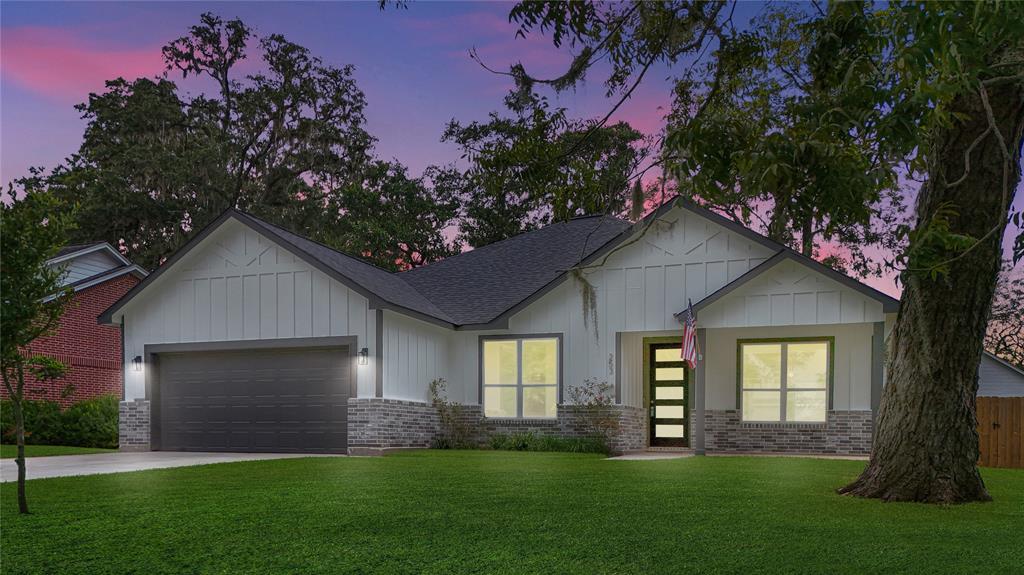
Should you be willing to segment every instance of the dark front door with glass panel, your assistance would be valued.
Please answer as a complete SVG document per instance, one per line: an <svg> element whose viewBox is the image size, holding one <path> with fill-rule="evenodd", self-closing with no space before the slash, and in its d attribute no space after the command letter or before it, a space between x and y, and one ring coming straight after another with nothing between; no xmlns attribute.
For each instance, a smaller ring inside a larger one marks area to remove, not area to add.
<svg viewBox="0 0 1024 575"><path fill-rule="evenodd" d="M681 358L680 346L676 343L668 344L650 344L649 353L649 391L650 443L652 447L664 446L687 447L689 439L689 403L686 365Z"/></svg>

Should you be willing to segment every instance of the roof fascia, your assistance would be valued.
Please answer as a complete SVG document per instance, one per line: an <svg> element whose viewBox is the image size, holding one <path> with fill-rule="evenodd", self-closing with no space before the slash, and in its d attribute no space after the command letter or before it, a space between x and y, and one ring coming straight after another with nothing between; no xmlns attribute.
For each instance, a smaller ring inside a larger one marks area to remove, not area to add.
<svg viewBox="0 0 1024 575"><path fill-rule="evenodd" d="M87 247L80 250L50 259L46 261L46 265L53 265L65 262L98 251L106 251L123 265L131 266L133 263L124 256L110 244L106 242L102 242Z"/></svg>

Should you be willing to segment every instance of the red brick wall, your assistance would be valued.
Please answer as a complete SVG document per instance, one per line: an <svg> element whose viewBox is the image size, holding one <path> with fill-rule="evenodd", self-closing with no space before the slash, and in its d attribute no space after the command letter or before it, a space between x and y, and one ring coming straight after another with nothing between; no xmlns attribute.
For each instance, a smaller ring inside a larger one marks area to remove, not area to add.
<svg viewBox="0 0 1024 575"><path fill-rule="evenodd" d="M42 384L27 377L26 384L26 399L47 399L57 401L64 407L81 400L105 394L122 395L122 357L120 328L96 324L98 316L140 281L130 273L75 293L71 302L60 322L60 327L50 336L36 340L29 346L32 353L52 356L70 366L70 372L63 378ZM70 383L74 391L66 397L61 396ZM7 397L6 389L0 389L0 396Z"/></svg>

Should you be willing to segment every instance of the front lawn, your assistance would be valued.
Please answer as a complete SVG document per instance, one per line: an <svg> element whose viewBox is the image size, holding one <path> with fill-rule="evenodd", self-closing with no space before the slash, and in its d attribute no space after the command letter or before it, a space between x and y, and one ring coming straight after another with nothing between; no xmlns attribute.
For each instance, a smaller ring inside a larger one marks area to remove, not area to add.
<svg viewBox="0 0 1024 575"><path fill-rule="evenodd" d="M17 516L14 484L0 486L3 524L1 536L3 573L543 573L898 573L1010 573L1019 571L1024 558L1024 471L987 469L983 473L996 502L943 508L911 504L886 504L834 495L834 489L855 477L864 462L786 458L698 458L656 461L609 461L593 455L472 451L456 452L419 451L378 458L317 458L224 464L87 477L36 480L28 483L33 516Z"/></svg>
<svg viewBox="0 0 1024 575"><path fill-rule="evenodd" d="M65 455L77 455L112 452L117 450L109 449L66 446L38 445L26 445L25 450L26 458ZM0 459L12 459L16 457L17 445L0 445Z"/></svg>

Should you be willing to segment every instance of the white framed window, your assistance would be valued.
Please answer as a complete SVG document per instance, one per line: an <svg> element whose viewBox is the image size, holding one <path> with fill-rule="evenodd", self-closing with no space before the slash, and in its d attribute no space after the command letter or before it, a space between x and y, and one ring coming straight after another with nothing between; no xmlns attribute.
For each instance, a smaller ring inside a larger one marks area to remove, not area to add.
<svg viewBox="0 0 1024 575"><path fill-rule="evenodd" d="M830 338L811 339L777 340L739 340L738 345L738 400L743 422L773 422L826 423L832 372L832 353L834 340Z"/></svg>
<svg viewBox="0 0 1024 575"><path fill-rule="evenodd" d="M481 398L485 417L500 418L557 418L558 387L560 383L560 337L546 335L503 338L481 338Z"/></svg>

